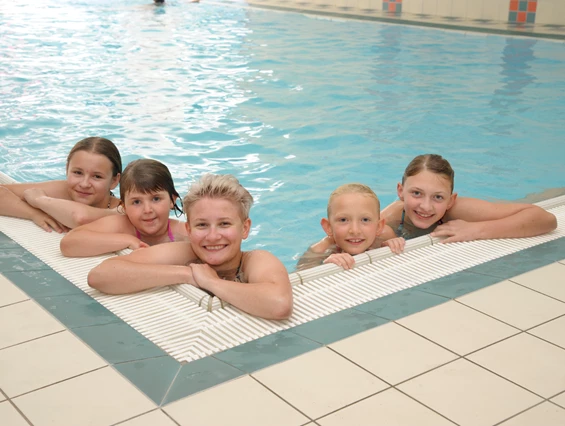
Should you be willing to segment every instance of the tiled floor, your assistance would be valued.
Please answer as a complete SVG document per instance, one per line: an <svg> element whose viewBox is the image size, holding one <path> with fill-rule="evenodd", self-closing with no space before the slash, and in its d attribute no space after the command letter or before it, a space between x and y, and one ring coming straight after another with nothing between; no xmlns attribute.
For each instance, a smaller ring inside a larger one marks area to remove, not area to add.
<svg viewBox="0 0 565 426"><path fill-rule="evenodd" d="M179 364L122 322L80 296L71 286L6 237L0 238L0 425L139 425L376 425L565 425L565 242L563 238L464 271L291 329L189 364ZM509 275L513 269L522 275Z"/></svg>

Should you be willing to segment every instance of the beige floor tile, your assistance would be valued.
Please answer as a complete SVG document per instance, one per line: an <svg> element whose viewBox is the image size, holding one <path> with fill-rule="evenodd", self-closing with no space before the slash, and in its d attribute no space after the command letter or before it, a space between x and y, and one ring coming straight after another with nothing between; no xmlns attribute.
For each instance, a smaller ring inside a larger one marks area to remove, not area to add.
<svg viewBox="0 0 565 426"><path fill-rule="evenodd" d="M527 273L512 278L511 281L525 286L565 302L565 265L558 263L554 263Z"/></svg>
<svg viewBox="0 0 565 426"><path fill-rule="evenodd" d="M542 401L539 397L463 359L461 359L406 382L398 387L402 391L458 424L462 426L490 426L524 410Z"/></svg>
<svg viewBox="0 0 565 426"><path fill-rule="evenodd" d="M8 401L0 403L0 425L13 426L29 426L28 422L24 419L21 415Z"/></svg>
<svg viewBox="0 0 565 426"><path fill-rule="evenodd" d="M323 426L341 426L345 425L366 426L373 426L377 424L389 426L453 426L453 423L445 419L439 415L398 391L394 389L388 389L378 394L354 404L328 416L318 420L317 423ZM374 421L378 418L378 424Z"/></svg>
<svg viewBox="0 0 565 426"><path fill-rule="evenodd" d="M252 375L275 393L312 418L316 418L375 393L386 388L387 384L325 347L316 350L279 364L266 368Z"/></svg>
<svg viewBox="0 0 565 426"><path fill-rule="evenodd" d="M451 301L404 318L397 322L448 349L462 355L469 353L520 332L519 330L487 316L455 301Z"/></svg>
<svg viewBox="0 0 565 426"><path fill-rule="evenodd" d="M472 293L457 299L462 303L494 317L509 324L522 329L527 329L565 314L565 303L553 299L516 284L506 281L500 283Z"/></svg>
<svg viewBox="0 0 565 426"><path fill-rule="evenodd" d="M0 273L0 307L23 301L29 299L29 297L15 285L10 281L2 275Z"/></svg>
<svg viewBox="0 0 565 426"><path fill-rule="evenodd" d="M380 378L393 385L403 381L457 358L457 355L450 352L414 333L394 323L389 323L384 325L337 342L328 346L353 362L370 371Z"/></svg>
<svg viewBox="0 0 565 426"><path fill-rule="evenodd" d="M535 335L543 339L551 342L565 349L565 316L561 317L541 325L532 329L528 330L528 333Z"/></svg>
<svg viewBox="0 0 565 426"><path fill-rule="evenodd" d="M156 408L155 404L120 375L111 368L107 367L27 394L16 398L12 400L35 426L51 425L64 426L88 425L95 426L105 426L128 419Z"/></svg>
<svg viewBox="0 0 565 426"><path fill-rule="evenodd" d="M170 404L162 409L181 425L193 426L204 425L209 426L216 425L221 426L225 425L236 426L258 425L283 426L302 425L310 420L275 395L251 377L245 376ZM223 408L220 410L210 409L215 406Z"/></svg>
<svg viewBox="0 0 565 426"><path fill-rule="evenodd" d="M177 424L172 420L164 413L160 410L156 410L119 424L119 426L177 426Z"/></svg>
<svg viewBox="0 0 565 426"><path fill-rule="evenodd" d="M65 329L61 324L33 301L27 301L0 308L0 349L23 342L60 331Z"/></svg>
<svg viewBox="0 0 565 426"><path fill-rule="evenodd" d="M533 408L507 421L500 424L500 426L530 426L534 425L545 426L561 426L565 425L565 410L555 405L548 402L545 402Z"/></svg>
<svg viewBox="0 0 565 426"><path fill-rule="evenodd" d="M562 393L551 399L551 401L559 405L564 408L565 408L565 392Z"/></svg>
<svg viewBox="0 0 565 426"><path fill-rule="evenodd" d="M502 376L546 398L565 390L565 350L530 335L523 333L468 356L469 359Z"/></svg>
<svg viewBox="0 0 565 426"><path fill-rule="evenodd" d="M0 350L0 387L10 398L96 369L108 364L71 333L66 331ZM41 354L41 362L38 362L38 354Z"/></svg>

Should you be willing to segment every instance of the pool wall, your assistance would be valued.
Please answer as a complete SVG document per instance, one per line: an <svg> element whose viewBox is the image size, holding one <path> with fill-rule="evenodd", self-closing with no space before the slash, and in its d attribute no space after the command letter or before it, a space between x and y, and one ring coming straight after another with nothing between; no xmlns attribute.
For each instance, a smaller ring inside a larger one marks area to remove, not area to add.
<svg viewBox="0 0 565 426"><path fill-rule="evenodd" d="M454 20L484 20L522 24L565 25L565 1L561 0L248 0L248 4L261 5L275 5L282 8L312 10L339 10L360 15L371 15L376 12L380 12L398 17L406 14L421 15L450 18Z"/></svg>

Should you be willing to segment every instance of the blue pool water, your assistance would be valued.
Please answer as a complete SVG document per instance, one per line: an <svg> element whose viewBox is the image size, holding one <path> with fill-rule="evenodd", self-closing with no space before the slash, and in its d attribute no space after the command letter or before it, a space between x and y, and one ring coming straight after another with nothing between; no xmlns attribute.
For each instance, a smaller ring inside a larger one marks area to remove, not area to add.
<svg viewBox="0 0 565 426"><path fill-rule="evenodd" d="M13 0L0 7L0 170L21 181L63 178L66 153L75 142L87 136L100 135L112 139L119 147L126 162L139 157L151 157L167 163L182 196L190 180L204 172L233 173L250 189L257 203L252 210L253 230L245 249L258 247L274 251L292 271L297 257L323 233L319 224L330 192L340 184L356 181L371 185L385 205L395 200L395 188L407 163L418 153L436 152L450 160L456 172L456 192L465 196L509 200L565 185L565 44L561 42L445 31L368 22L336 20L210 3L194 4L172 0L164 7L155 7L150 0L27 0Z"/></svg>

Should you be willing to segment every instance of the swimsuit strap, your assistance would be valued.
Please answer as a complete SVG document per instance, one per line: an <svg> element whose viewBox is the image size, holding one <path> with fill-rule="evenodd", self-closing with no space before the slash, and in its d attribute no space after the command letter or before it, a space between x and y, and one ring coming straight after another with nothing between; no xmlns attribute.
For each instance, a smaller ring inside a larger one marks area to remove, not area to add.
<svg viewBox="0 0 565 426"><path fill-rule="evenodd" d="M241 269L243 261L244 253L243 251L240 260L236 273L234 281L242 283L244 282L242 279L241 275L242 273Z"/></svg>
<svg viewBox="0 0 565 426"><path fill-rule="evenodd" d="M397 229L396 235L397 234L398 236L402 236L404 229L405 211L404 209L402 212L401 220Z"/></svg>
<svg viewBox="0 0 565 426"><path fill-rule="evenodd" d="M170 218L168 221L167 230L170 241L173 242L175 241L174 236L170 228Z"/></svg>

